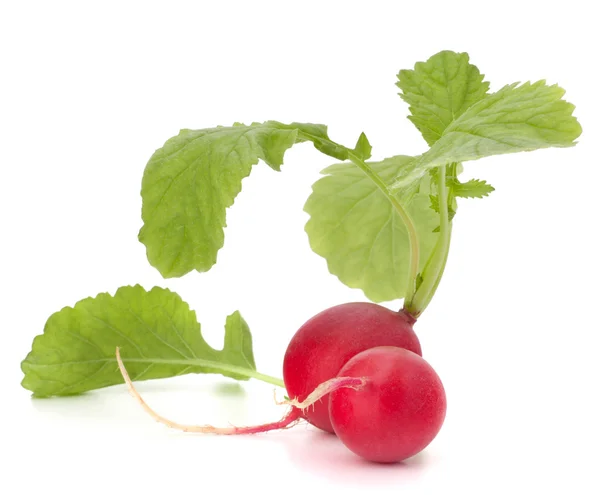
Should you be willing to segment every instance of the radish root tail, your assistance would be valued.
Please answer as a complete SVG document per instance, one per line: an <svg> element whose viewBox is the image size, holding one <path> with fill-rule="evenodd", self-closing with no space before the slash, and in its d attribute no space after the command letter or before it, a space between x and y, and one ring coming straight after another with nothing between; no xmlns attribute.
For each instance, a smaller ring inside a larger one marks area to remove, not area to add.
<svg viewBox="0 0 600 495"><path fill-rule="evenodd" d="M229 427L216 427L208 425L185 425L170 420L156 413L144 400L134 386L121 358L118 346L116 349L116 359L121 373L130 393L137 401L148 415L149 415L156 421L173 429L188 432L222 435L236 435L260 433L275 430L286 429L292 427L302 419L302 411L288 402L287 404L292 406L290 410L281 420L274 422L261 425L240 427L233 426Z"/></svg>

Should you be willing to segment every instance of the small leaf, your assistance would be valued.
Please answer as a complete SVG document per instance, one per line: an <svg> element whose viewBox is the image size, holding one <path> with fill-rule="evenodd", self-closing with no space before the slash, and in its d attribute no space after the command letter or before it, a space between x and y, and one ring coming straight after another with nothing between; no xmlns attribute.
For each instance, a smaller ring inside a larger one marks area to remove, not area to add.
<svg viewBox="0 0 600 495"><path fill-rule="evenodd" d="M363 160L367 160L371 157L372 147L363 131L359 137L356 145L354 149L355 154L359 156Z"/></svg>
<svg viewBox="0 0 600 495"><path fill-rule="evenodd" d="M116 347L120 347L123 360L133 380L145 380L177 376L190 373L217 373L240 380L249 376L243 372L256 370L253 354L251 334L246 323L237 311L227 317L223 350L216 350L209 346L204 339L194 311L176 294L166 289L156 287L148 291L137 285L118 288L114 296L103 292L94 298L87 298L50 316L42 334L35 338L30 352L22 363L22 369L25 374L22 385L36 396L71 395L124 382L114 359Z"/></svg>
<svg viewBox="0 0 600 495"><path fill-rule="evenodd" d="M415 286L415 290L418 291L423 282L423 278L422 273L419 272L417 275Z"/></svg>
<svg viewBox="0 0 600 495"><path fill-rule="evenodd" d="M448 206L448 220L451 222L455 216L456 215L456 211L450 203Z"/></svg>
<svg viewBox="0 0 600 495"><path fill-rule="evenodd" d="M456 214L456 205L454 201L453 202L454 197L450 193L449 198L448 212L450 222ZM437 213L440 211L439 206L439 200L438 196L432 194L429 196L430 200L430 208Z"/></svg>
<svg viewBox="0 0 600 495"><path fill-rule="evenodd" d="M388 200L372 181L353 164L342 163L330 166L322 172L327 175L314 184L312 193L305 205L305 211L311 215L305 227L312 250L326 259L330 271L349 287L362 289L368 298L376 302L388 301L404 297L408 280L409 249L408 236L405 226ZM419 234L422 266L426 263L438 237L431 232L439 220L434 211L429 208L430 182L428 176L418 186L399 191L397 196L408 211L416 225ZM402 173L403 168L409 167L413 157L399 156L368 164L386 181Z"/></svg>
<svg viewBox="0 0 600 495"><path fill-rule="evenodd" d="M454 180L451 185L454 196L465 198L482 198L488 195L496 189L484 180L473 179L464 183Z"/></svg>
<svg viewBox="0 0 600 495"><path fill-rule="evenodd" d="M438 214L440 210L439 205L439 199L436 195L430 194L429 199L430 197L430 208L434 210Z"/></svg>

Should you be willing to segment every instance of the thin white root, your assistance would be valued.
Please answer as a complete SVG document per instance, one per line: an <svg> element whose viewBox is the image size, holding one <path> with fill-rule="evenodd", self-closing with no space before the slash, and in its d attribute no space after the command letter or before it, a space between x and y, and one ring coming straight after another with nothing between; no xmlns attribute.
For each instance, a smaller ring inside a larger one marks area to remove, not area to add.
<svg viewBox="0 0 600 495"><path fill-rule="evenodd" d="M337 377L322 383L301 402L296 399L284 401L280 404L286 404L302 410L306 409L328 394L342 388L349 388L355 390L361 390L367 383L367 378L363 377Z"/></svg>
<svg viewBox="0 0 600 495"><path fill-rule="evenodd" d="M160 415L150 408L135 388L124 365L120 355L120 351L118 347L116 349L116 359L121 373L126 383L130 393L137 401L145 411L149 415L156 421L169 427L180 431L224 435L249 434L258 433L280 429L286 429L295 425L301 419L301 411L294 407L280 420L276 422L256 426L240 427L216 427L208 425L186 425L174 422Z"/></svg>

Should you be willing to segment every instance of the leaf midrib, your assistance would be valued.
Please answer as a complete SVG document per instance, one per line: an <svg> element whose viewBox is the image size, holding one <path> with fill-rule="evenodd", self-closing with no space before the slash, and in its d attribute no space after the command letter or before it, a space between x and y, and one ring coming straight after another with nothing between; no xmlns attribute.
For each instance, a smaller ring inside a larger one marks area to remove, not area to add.
<svg viewBox="0 0 600 495"><path fill-rule="evenodd" d="M185 366L188 368L194 366L206 369L213 369L222 372L226 372L260 380L280 387L285 388L283 380L263 374L252 368L248 368L240 366L202 359L175 359L153 358L122 358L123 363L139 363L152 364L179 365ZM45 364L28 362L27 360L22 363L22 367L36 368L55 367L83 364L83 365L116 362L116 357L76 361L66 361L59 363ZM88 375L84 380L92 376ZM96 369L93 374L98 373Z"/></svg>

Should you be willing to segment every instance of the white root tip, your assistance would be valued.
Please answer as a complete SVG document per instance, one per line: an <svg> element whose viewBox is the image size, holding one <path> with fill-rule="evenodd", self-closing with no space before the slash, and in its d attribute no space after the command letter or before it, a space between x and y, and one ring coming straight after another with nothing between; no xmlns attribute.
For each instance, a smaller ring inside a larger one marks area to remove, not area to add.
<svg viewBox="0 0 600 495"><path fill-rule="evenodd" d="M302 401L296 399L284 401L283 404L287 404L302 410L306 409L328 394L342 388L349 388L355 390L361 390L367 383L367 378L363 377L337 377L322 383Z"/></svg>

